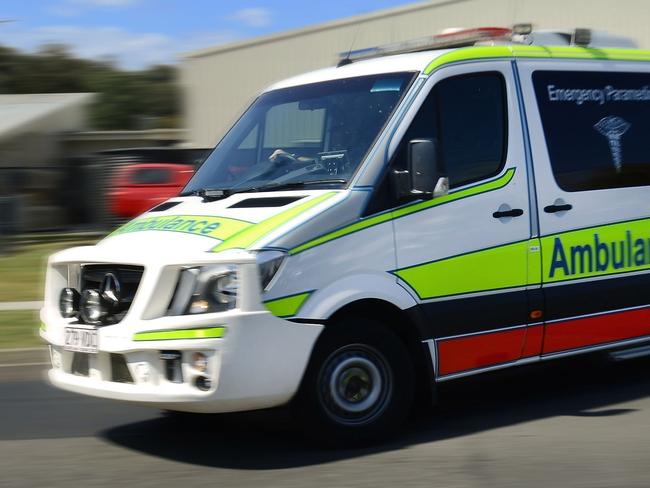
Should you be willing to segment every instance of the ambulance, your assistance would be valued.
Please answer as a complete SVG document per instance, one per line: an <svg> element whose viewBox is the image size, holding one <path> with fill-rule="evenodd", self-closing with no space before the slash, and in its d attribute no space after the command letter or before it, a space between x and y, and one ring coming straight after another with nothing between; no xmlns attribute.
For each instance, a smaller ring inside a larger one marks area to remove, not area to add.
<svg viewBox="0 0 650 488"><path fill-rule="evenodd" d="M306 431L321 439L347 442L377 438L396 431L417 398L434 398L437 383L486 372L605 349L622 358L650 354L650 51L637 50L624 38L578 28L575 32L538 32L520 24L513 29L488 28L454 31L424 39L344 53L338 65L282 81L264 90L226 134L181 193L122 226L94 246L75 247L49 258L40 336L49 344L52 365L48 379L62 390L176 411L215 413L254 410L287 405Z"/></svg>

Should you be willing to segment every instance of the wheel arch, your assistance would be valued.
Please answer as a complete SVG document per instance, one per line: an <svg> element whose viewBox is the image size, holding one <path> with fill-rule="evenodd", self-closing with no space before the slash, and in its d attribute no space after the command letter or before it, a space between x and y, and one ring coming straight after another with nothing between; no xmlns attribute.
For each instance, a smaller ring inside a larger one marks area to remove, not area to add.
<svg viewBox="0 0 650 488"><path fill-rule="evenodd" d="M351 317L357 316L377 321L397 335L407 349L412 360L416 374L416 402L430 404L435 400L435 376L431 354L426 341L431 338L426 318L420 308L416 306L404 310L385 300L374 298L365 298L348 303L337 310L325 321L325 328L336 327L342 317Z"/></svg>

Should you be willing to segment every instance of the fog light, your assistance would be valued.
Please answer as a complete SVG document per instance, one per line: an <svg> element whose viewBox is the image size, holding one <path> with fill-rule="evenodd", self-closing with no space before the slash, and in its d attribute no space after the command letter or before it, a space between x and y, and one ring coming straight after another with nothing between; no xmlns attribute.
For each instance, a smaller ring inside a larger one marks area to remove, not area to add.
<svg viewBox="0 0 650 488"><path fill-rule="evenodd" d="M193 368L197 371L202 373L207 370L208 361L206 355L200 352L195 352L192 356L191 364Z"/></svg>
<svg viewBox="0 0 650 488"><path fill-rule="evenodd" d="M190 314L199 314L208 312L210 306L208 301L203 299L199 299L191 302L188 310Z"/></svg>
<svg viewBox="0 0 650 488"><path fill-rule="evenodd" d="M196 387L199 389L203 391L207 391L210 389L211 385L211 381L208 377L202 376L196 378L195 383Z"/></svg>
<svg viewBox="0 0 650 488"><path fill-rule="evenodd" d="M61 315L65 318L72 318L77 316L79 309L80 294L76 289L70 288L65 288L61 291L59 303L60 311Z"/></svg>
<svg viewBox="0 0 650 488"><path fill-rule="evenodd" d="M104 305L101 295L97 290L88 289L83 292L80 299L79 310L80 308L80 316L85 323L92 324L99 324L107 316L108 311Z"/></svg>

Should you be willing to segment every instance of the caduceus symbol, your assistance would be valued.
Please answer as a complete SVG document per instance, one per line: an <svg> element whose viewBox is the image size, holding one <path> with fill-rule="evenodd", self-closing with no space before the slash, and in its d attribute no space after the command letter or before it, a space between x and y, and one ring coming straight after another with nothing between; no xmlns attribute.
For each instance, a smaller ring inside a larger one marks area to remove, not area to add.
<svg viewBox="0 0 650 488"><path fill-rule="evenodd" d="M619 116L606 116L593 126L598 132L607 138L614 165L617 172L620 172L622 168L622 149L621 138L632 125Z"/></svg>

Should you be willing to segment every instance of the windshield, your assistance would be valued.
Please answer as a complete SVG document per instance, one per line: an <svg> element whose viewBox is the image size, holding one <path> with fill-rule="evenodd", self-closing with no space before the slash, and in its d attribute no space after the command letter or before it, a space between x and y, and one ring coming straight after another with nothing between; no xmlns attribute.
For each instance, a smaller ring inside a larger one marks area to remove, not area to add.
<svg viewBox="0 0 650 488"><path fill-rule="evenodd" d="M215 189L237 191L262 187L287 187L306 185L329 187L347 182L361 162L414 76L414 73L394 73L337 80L276 90L261 95L230 130L203 164L183 191L184 195Z"/></svg>

